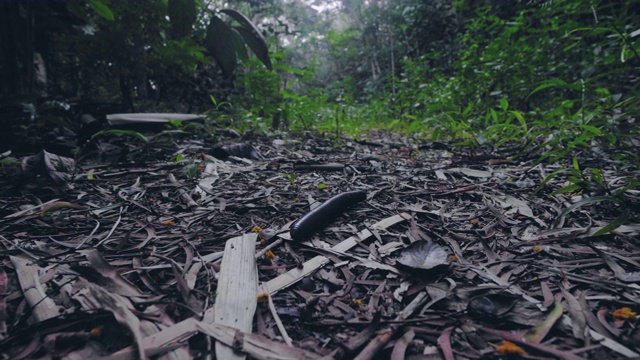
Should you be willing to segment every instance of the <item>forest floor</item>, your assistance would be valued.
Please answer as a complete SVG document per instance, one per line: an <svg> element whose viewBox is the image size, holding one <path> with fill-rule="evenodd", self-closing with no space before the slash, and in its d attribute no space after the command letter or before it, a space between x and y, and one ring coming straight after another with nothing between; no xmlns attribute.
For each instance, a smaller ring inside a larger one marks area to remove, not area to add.
<svg viewBox="0 0 640 360"><path fill-rule="evenodd" d="M268 138L228 139L222 148L188 137L169 138L162 142L142 144L115 135L97 147L90 160L75 164L43 151L0 177L0 359L100 358L121 359L145 358L202 359L213 353L215 340L255 359L317 358L358 359L482 359L507 357L577 359L640 358L640 332L636 312L640 311L640 235L639 191L627 188L622 197L611 195L640 174L639 170L586 150L578 157L581 171L568 164L537 163L535 159L513 162L492 153L477 153L381 132L371 132L366 139L333 139L307 134L293 140ZM288 230L292 222L335 195L357 190L367 193L364 200L330 206L326 223L305 223L314 234L306 239L292 241ZM249 242L250 260L224 264L232 239ZM233 330L221 314L227 310L248 320L250 331ZM584 174L583 184L569 192L552 194ZM615 220L620 226L604 235L598 232ZM600 169L604 183L589 175L588 169ZM225 296L236 296L225 304L215 302Z"/></svg>

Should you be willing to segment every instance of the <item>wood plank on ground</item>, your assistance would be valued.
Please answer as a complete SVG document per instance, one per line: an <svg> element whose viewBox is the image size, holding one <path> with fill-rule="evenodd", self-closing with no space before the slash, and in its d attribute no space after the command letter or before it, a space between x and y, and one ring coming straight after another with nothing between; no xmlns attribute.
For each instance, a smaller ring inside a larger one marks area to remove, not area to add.
<svg viewBox="0 0 640 360"><path fill-rule="evenodd" d="M226 243L220 270L216 297L214 307L214 323L231 327L240 330L245 333L252 333L253 317L257 307L258 283L257 265L255 258L255 251L257 239L257 234L253 233L229 239ZM235 352L231 347L216 341L215 350L217 359L245 359L246 355Z"/></svg>

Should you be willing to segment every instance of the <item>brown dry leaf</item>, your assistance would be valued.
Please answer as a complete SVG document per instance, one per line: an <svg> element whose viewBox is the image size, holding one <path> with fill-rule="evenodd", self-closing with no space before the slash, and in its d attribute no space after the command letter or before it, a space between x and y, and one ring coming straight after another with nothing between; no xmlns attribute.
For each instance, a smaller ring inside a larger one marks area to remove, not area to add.
<svg viewBox="0 0 640 360"><path fill-rule="evenodd" d="M121 301L138 318L145 356L188 359L190 354L212 354L214 341L244 349L253 358L367 357L390 358L393 348L385 345L409 331L416 333L408 347L400 340L395 356L490 356L495 352L490 344L511 340L533 357L572 357L576 354L588 358L638 357L635 322L611 320L611 311L640 302L640 290L633 282L640 263L635 238L639 232L640 215L631 208L627 222L608 235L593 237L593 233L612 222L621 209L603 201L566 214L556 229L553 228L555 218L580 197L594 196L586 189L582 194L549 195L566 184L568 172L559 172L551 179L546 178L558 168L571 168L572 163L536 163L534 159L519 158L514 162L489 161L495 154L477 154L478 149L450 148L449 152L422 146L420 140L373 130L361 139L339 139L304 133L299 139L277 141L271 136L241 136L268 160L251 160L230 156L221 161L206 153L212 140L219 144L234 144L239 136L227 140L224 129L216 131L216 139L167 132L143 145L121 136L102 135L94 156L80 162L81 173L92 174L92 180L83 175L62 193L44 172L15 187L1 172L0 183L6 185L0 198L0 263L8 276L8 294L5 299L7 336L0 344L12 356L29 347L36 350L43 343L56 346L56 338L69 338L63 329L36 324L50 332L40 338L19 336L37 327L27 323L31 300L80 317L88 310L77 306L78 293L93 297L85 287L98 287ZM248 233L255 227L273 229L266 244L260 244L253 255L263 295L269 289L269 302L259 303L251 325L256 335L216 325L206 326L193 318L194 313L215 307L215 292L221 288L220 260L227 240ZM336 225L319 232L312 243L288 243L287 230L290 223L308 211L309 201L326 197L327 190L367 189L367 205L343 215L346 226ZM407 244L428 240L443 247L439 262L427 261L427 268L441 262L445 272L405 267L406 273L397 269L394 257ZM640 172L592 156L589 148L577 155L580 164L597 164L613 192ZM22 301L19 277L10 256L24 258L37 273L42 291L37 299ZM465 311L470 301L500 293L517 299L512 307L492 304L496 316ZM83 205L87 211L49 211L47 217L37 213L59 200ZM541 343L520 344L507 336L521 336L525 328L539 331L534 339L539 342L544 332L553 329ZM518 335L477 331L490 321L492 326L521 329ZM87 359L101 339L92 339L82 348L68 354ZM551 328L552 317L548 310L557 300L568 310ZM633 188L625 192L625 204L638 204L638 192ZM112 310L135 329L135 321L124 310ZM116 356L140 356L139 349L128 347ZM588 344L574 330L593 340ZM290 338L291 347L278 338ZM187 341L199 333L199 341ZM42 356L61 356L53 351ZM94 319L107 326L105 318Z"/></svg>
<svg viewBox="0 0 640 360"><path fill-rule="evenodd" d="M586 319L584 315L582 307L576 297L568 291L563 287L560 287L561 290L564 297L567 302L567 310L568 310L572 320L572 327L573 336L580 339L584 339L585 337Z"/></svg>
<svg viewBox="0 0 640 360"><path fill-rule="evenodd" d="M432 269L441 266L449 265L449 254L440 246L432 242L425 240L418 240L408 246L400 251L396 258L397 262L410 268L426 270Z"/></svg>

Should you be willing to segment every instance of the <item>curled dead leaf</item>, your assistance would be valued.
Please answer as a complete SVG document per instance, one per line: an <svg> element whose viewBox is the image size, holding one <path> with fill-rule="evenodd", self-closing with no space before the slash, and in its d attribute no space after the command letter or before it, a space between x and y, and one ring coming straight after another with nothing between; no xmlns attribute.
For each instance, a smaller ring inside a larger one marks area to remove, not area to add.
<svg viewBox="0 0 640 360"><path fill-rule="evenodd" d="M496 293L497 294L492 294L477 296L471 299L468 304L468 310L480 315L486 315L494 317L502 316L508 313L513 308L517 301L518 297L506 294Z"/></svg>
<svg viewBox="0 0 640 360"><path fill-rule="evenodd" d="M421 269L426 270L449 264L449 254L440 246L432 242L424 240L419 240L414 242L399 252L396 261L405 266L416 269Z"/></svg>

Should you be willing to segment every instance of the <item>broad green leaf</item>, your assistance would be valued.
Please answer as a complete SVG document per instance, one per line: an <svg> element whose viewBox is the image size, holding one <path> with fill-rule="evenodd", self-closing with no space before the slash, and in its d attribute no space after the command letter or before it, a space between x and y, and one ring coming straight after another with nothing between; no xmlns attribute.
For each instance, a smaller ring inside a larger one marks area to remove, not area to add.
<svg viewBox="0 0 640 360"><path fill-rule="evenodd" d="M246 44L243 38L240 34L240 32L244 29L236 26L232 27L232 28L234 36L233 37L234 42L236 51L240 60L244 62L248 60L249 59L249 55L245 44Z"/></svg>
<svg viewBox="0 0 640 360"><path fill-rule="evenodd" d="M214 14L212 14L210 23L207 28L207 32L205 40L205 45L207 49L220 66L224 74L228 77L234 74L237 64L237 56L235 48L234 37L233 30L219 18Z"/></svg>
<svg viewBox="0 0 640 360"><path fill-rule="evenodd" d="M271 61L269 57L268 50L266 47L266 43L264 43L264 48L260 41L254 37L254 33L242 27L238 27L237 30L256 57L264 64L267 69L272 70L273 68Z"/></svg>
<svg viewBox="0 0 640 360"><path fill-rule="evenodd" d="M114 21L115 18L113 13L111 10L104 1L100 0L90 0L89 5L97 14L105 19L110 21Z"/></svg>
<svg viewBox="0 0 640 360"><path fill-rule="evenodd" d="M236 10L228 9L223 9L221 11L240 23L243 26L237 30L248 46L262 63L271 71L272 66L268 50L268 45L265 38L256 26L244 15Z"/></svg>

